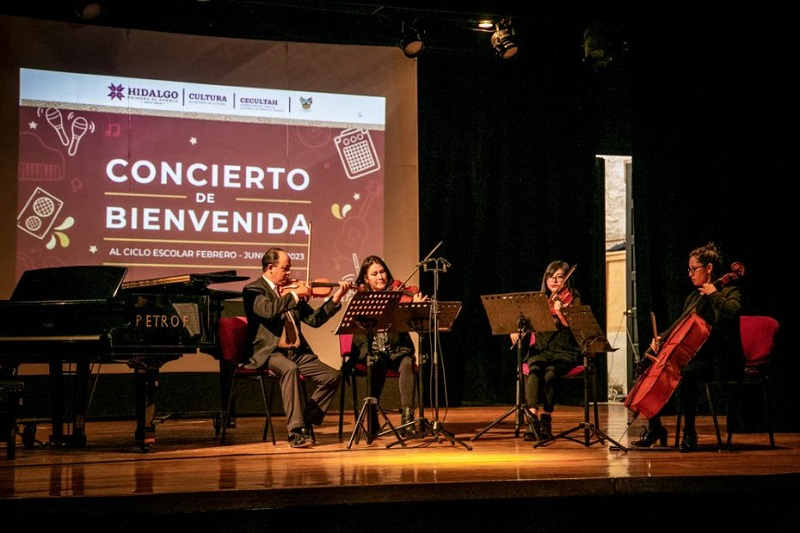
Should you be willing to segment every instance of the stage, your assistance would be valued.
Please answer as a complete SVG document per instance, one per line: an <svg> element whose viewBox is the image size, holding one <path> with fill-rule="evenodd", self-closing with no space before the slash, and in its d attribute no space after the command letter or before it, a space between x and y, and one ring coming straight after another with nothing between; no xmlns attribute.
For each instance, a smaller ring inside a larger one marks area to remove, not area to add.
<svg viewBox="0 0 800 533"><path fill-rule="evenodd" d="M674 450L674 417L664 419L670 433L667 449L625 450L643 426L620 402L600 405L600 431L624 447L619 450L608 441L585 443L584 407L558 406L554 418L554 433L578 427L573 437L537 447L515 435L514 413L472 441L474 437L512 406L439 408L437 427L445 430L437 435L398 443L394 436L384 436L368 444L362 435L348 448L355 423L348 412L343 437L338 437L337 413L332 412L316 433L317 446L303 450L288 447L284 417L275 416L277 444L261 441L263 417L240 418L221 446L210 419L169 419L157 426L157 441L147 453L134 446L134 421L88 421L86 448L55 448L39 442L25 448L18 437L14 459L0 458L0 512L4 525L36 530L73 526L81 530L273 531L386 531L515 529L556 531L693 530L750 527L792 529L800 524L793 502L800 496L800 434L776 433L776 448L771 450L767 433L734 434L731 450L718 450L710 416L698 417L700 451L686 455ZM50 430L44 425L38 427L36 438L46 441ZM436 421L435 412L425 409L426 419ZM720 418L723 442L726 437L724 416ZM390 419L399 424L399 413L391 412Z"/></svg>

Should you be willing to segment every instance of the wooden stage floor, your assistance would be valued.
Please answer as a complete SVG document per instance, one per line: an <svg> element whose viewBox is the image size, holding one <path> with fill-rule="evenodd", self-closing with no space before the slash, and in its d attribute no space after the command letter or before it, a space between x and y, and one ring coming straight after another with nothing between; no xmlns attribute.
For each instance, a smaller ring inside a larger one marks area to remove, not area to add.
<svg viewBox="0 0 800 533"><path fill-rule="evenodd" d="M710 417L699 417L700 451L684 455L673 449L675 417L664 420L671 432L667 449L619 450L608 441L584 444L583 407L558 406L554 419L554 432L578 428L571 439L560 439L539 448L515 435L515 418L513 413L473 441L476 435L509 410L511 406L439 409L438 436L407 440L405 448L388 435L369 443L363 438L347 449L353 428L352 413L347 416L344 435L339 438L335 411L317 431L317 446L307 449L291 449L286 441L285 417L275 417L277 445L261 441L263 418L240 418L221 446L210 419L174 419L158 425L155 445L146 453L134 445L134 421L90 421L87 426L88 446L75 450L37 444L26 449L18 438L14 459L0 458L0 516L4 525L38 530L72 524L82 530L259 531L355 531L480 530L488 528L559 531L678 530L765 527L796 530L800 520L796 507L800 493L800 434L776 433L776 450L769 447L768 434L735 434L731 450L718 450ZM637 438L644 421L633 420L624 405L600 404L600 431L624 447ZM37 439L47 440L49 429L45 424L37 429ZM434 421L433 409L425 409L426 419ZM720 418L723 442L725 438L725 417ZM450 442L446 433L454 434L458 442ZM390 412L391 419L398 424L399 415Z"/></svg>

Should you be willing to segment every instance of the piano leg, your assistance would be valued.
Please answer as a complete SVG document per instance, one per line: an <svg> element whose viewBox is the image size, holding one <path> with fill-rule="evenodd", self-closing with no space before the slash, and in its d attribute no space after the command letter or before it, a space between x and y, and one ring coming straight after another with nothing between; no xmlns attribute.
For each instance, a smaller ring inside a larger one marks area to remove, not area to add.
<svg viewBox="0 0 800 533"><path fill-rule="evenodd" d="M49 373L51 400L52 418L51 424L52 428L49 441L51 446L81 448L86 446L85 424L88 406L87 393L88 380L90 373L90 365L88 360L80 360L76 365L76 374L74 382L73 408L74 414L73 433L69 435L64 433L64 416L65 406L64 397L65 393L64 382L63 361L58 358L50 361L49 366Z"/></svg>
<svg viewBox="0 0 800 533"><path fill-rule="evenodd" d="M136 403L136 413L137 425L135 433L136 445L144 451L149 451L155 443L155 401L159 376L159 367L146 364L138 364L133 368L134 372Z"/></svg>
<svg viewBox="0 0 800 533"><path fill-rule="evenodd" d="M56 358L49 362L49 384L51 400L51 411L52 411L50 444L57 446L63 446L65 441L64 437L63 416L64 418L63 377L62 359Z"/></svg>

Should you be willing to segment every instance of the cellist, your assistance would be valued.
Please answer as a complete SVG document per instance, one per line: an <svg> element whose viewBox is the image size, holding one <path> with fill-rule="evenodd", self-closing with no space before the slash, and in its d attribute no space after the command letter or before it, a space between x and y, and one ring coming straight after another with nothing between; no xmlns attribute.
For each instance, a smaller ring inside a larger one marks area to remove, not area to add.
<svg viewBox="0 0 800 533"><path fill-rule="evenodd" d="M554 410L560 379L580 363L582 355L579 347L560 309L570 305L581 305L581 298L573 283L572 273L575 267L564 261L556 260L548 264L542 277L541 290L548 299L556 330L530 333L530 340L526 343L529 347L522 361L528 365L529 372L525 380L525 396L532 415L530 426L524 434L524 439L528 441L536 440L537 433L544 441L552 437L552 415ZM512 345L517 343L518 333L511 333Z"/></svg>
<svg viewBox="0 0 800 533"><path fill-rule="evenodd" d="M668 330L657 335L651 342L650 349L653 353L658 354L662 339L667 339L673 329L686 316L693 311L711 327L708 337L695 354L681 370L680 381L675 391L681 404L684 423L682 439L679 446L679 452L697 451L698 439L695 423L698 402L702 392L702 384L716 379L724 380L733 372L743 369L744 361L739 330L739 317L741 313L741 296L739 287L734 284L722 285L719 281L722 275L723 255L719 247L711 241L689 252L687 274L694 288L685 300L681 319L672 324ZM650 418L640 440L630 443L635 447L648 447L658 444L665 446L667 442L667 431L661 421L662 408L659 414Z"/></svg>

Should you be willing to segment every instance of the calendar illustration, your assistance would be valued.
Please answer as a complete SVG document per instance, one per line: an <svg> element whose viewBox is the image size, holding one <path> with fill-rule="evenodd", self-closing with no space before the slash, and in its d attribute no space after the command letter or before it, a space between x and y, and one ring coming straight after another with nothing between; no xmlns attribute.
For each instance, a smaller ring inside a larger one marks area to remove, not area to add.
<svg viewBox="0 0 800 533"><path fill-rule="evenodd" d="M372 139L368 130L362 129L346 129L334 138L335 144L346 173L349 179L357 179L380 169L381 167Z"/></svg>

